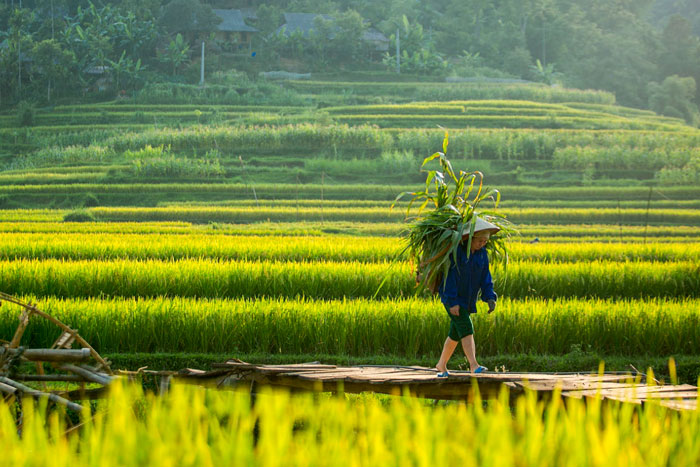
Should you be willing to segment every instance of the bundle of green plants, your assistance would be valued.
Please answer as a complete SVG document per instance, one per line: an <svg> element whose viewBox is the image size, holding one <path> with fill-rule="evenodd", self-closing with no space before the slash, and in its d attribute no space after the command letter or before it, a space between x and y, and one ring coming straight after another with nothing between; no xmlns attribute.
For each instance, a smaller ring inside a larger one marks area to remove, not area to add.
<svg viewBox="0 0 700 467"><path fill-rule="evenodd" d="M441 170L428 170L426 176L425 189L421 191L400 193L394 202L397 202L407 195L412 196L406 212L409 229L406 246L400 255L406 254L417 266L417 280L419 289L424 288L435 290L438 282L446 279L451 263L450 258L456 262L458 249L461 243L466 240L466 251L468 255L479 218L501 229L492 237L486 249L497 263L507 264L508 255L506 241L514 230L508 220L496 210L500 201L500 191L483 187L483 174L477 171L469 173L462 171L457 175L446 155L448 146L448 135L446 131L441 152L436 152L424 160L421 167L425 167L430 161L437 160ZM481 210L479 204L488 199L494 200L494 210ZM417 215L410 217L410 211L414 203L420 203ZM436 191L430 191L433 184ZM469 200L474 191L473 199Z"/></svg>

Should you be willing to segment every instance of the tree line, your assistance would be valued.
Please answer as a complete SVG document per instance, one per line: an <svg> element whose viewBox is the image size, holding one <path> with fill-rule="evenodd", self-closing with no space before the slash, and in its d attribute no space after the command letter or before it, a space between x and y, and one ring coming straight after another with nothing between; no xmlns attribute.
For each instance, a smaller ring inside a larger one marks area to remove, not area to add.
<svg viewBox="0 0 700 467"><path fill-rule="evenodd" d="M251 72L282 68L286 64L307 71L395 70L397 37L401 73L420 75L524 79L587 89L600 89L614 92L620 104L653 110L692 121L697 118L696 84L700 79L700 4L689 0L389 0L267 0L263 3L246 0L23 0L2 0L0 7L0 105L14 104L22 100L53 101L57 98L98 95L107 77L110 83L105 93L129 92L153 81L195 82L199 77L196 67L198 41L212 42L210 71L223 66ZM251 13L246 22L257 29L249 50L231 50L211 39L220 21L211 8L242 8ZM312 34L279 34L284 12L302 12L328 15L316 17ZM362 37L370 27L383 33L390 40L388 50L378 54ZM239 52L224 60L217 52ZM256 59L245 55L254 49Z"/></svg>

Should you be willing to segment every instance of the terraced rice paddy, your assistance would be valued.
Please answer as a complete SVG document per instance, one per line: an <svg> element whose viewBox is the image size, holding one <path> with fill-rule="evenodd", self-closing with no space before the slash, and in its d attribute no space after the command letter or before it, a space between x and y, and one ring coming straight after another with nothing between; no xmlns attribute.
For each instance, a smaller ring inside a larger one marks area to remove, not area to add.
<svg viewBox="0 0 700 467"><path fill-rule="evenodd" d="M427 297L374 300L370 298L320 300L314 297L245 298L185 297L146 297L133 295L128 297L101 297L43 298L43 308L62 320L80 329L81 334L103 353L138 353L171 352L224 354L343 355L368 358L378 355L389 355L405 359L437 358L446 330L445 310L439 302ZM602 354L631 356L648 355L692 355L700 335L700 299L680 297L633 299L560 298L556 300L537 298L512 299L504 296L497 314L476 313L474 320L479 338L479 355L496 357L517 354L566 354L573 348L592 348ZM55 329L47 323L33 323L29 342L34 345L50 345L55 339ZM5 317L0 322L0 331L7 333L14 329L16 320Z"/></svg>
<svg viewBox="0 0 700 467"><path fill-rule="evenodd" d="M700 374L700 191L691 170L698 158L700 132L676 120L615 106L612 94L537 87L487 87L420 84L379 85L289 82L308 101L329 103L322 110L305 106L248 106L130 102L58 107L37 114L37 127L0 129L0 256L0 290L25 298L77 329L100 352L129 368L203 367L217 359L243 357L263 362L338 361L435 365L449 325L443 305L433 296L415 293L414 267L401 254L406 203L388 208L399 192L419 189L425 177L418 171L422 159L440 147L445 133L432 125L450 128L450 156L458 169L483 171L503 195L502 209L519 228L507 267L492 269L499 298L496 313L474 315L478 355L491 367L511 371L595 371L603 359L614 371L653 366L658 377L695 384ZM548 406L523 398L508 412L506 396L488 405L426 407L422 402L380 400L370 397L309 399L264 393L252 408L247 394L207 394L174 388L171 397L141 399L142 409L132 421L133 396L118 389L103 415L66 443L49 434L62 429L53 418L47 432L29 405L25 414L27 436L17 439L5 406L0 407L0 439L14 439L5 455L13 463L27 462L26 452L52 453L52 462L89 462L94 442L117 463L146 462L158 453L157 462L242 463L343 458L371 464L399 459L408 463L460 462L558 465L575 455L583 463L697 464L698 414L667 413L663 408L572 404L564 410L557 397ZM27 332L27 345L51 346L56 330L33 322ZM463 421L473 448L439 430L457 418ZM0 308L0 338L13 334L17 313L4 306ZM332 93L345 84L368 105L349 106ZM666 365L672 355L678 363L677 374ZM0 124L11 126L11 116L0 116ZM383 104L369 103L381 93ZM463 365L457 356L449 366Z"/></svg>

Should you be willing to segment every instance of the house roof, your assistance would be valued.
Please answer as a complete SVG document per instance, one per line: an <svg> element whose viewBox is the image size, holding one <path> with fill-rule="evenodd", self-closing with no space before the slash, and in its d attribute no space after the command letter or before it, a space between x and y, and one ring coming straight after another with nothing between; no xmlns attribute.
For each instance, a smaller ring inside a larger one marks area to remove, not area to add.
<svg viewBox="0 0 700 467"><path fill-rule="evenodd" d="M212 9L213 12L223 20L217 27L219 31L234 32L258 32L258 30L245 24L241 10L233 9Z"/></svg>
<svg viewBox="0 0 700 467"><path fill-rule="evenodd" d="M368 28L370 29L365 30L362 37L366 41L372 42L387 43L387 45L390 41L384 34L377 30L373 28Z"/></svg>
<svg viewBox="0 0 700 467"><path fill-rule="evenodd" d="M333 20L331 16L323 14L307 13L284 13L285 23L277 29L277 33L282 32L287 36L295 32L301 32L304 36L308 36L310 31L314 29L314 20L318 15L326 20Z"/></svg>

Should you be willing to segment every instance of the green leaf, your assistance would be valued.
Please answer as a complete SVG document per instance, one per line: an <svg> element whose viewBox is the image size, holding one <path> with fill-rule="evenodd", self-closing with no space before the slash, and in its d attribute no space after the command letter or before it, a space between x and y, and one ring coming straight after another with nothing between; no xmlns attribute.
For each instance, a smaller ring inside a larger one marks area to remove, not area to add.
<svg viewBox="0 0 700 467"><path fill-rule="evenodd" d="M426 188L426 192L428 192L429 191L430 183L435 176L437 172L433 170L431 171L429 171L427 176L426 177L426 185L425 183Z"/></svg>
<svg viewBox="0 0 700 467"><path fill-rule="evenodd" d="M437 158L439 158L443 156L444 154L440 152L437 152L424 159L423 164L422 162L421 168L427 164L429 162Z"/></svg>

